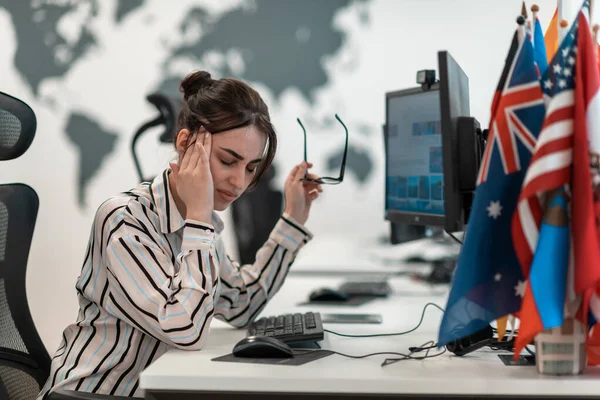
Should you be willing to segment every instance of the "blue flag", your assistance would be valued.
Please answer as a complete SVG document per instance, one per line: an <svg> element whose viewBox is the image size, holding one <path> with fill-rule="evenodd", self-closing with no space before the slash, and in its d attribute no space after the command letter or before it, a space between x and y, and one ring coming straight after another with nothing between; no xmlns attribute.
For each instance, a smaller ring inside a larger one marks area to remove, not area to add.
<svg viewBox="0 0 600 400"><path fill-rule="evenodd" d="M544 35L542 29L541 24L538 18L536 16L533 35L534 48L535 56L535 62L538 68L540 76L543 76L546 71L548 67L547 55L545 46Z"/></svg>
<svg viewBox="0 0 600 400"><path fill-rule="evenodd" d="M534 50L531 40L522 40L520 44L513 42L518 47L512 58L507 59L504 72L498 86L501 91L495 98L487 145L480 169L473 205L470 213L466 235L457 266L447 304L440 328L438 344L442 345L480 330L495 319L519 311L525 285L519 262L514 249L511 234L511 223L525 174L544 118L545 108L537 71L534 62Z"/></svg>

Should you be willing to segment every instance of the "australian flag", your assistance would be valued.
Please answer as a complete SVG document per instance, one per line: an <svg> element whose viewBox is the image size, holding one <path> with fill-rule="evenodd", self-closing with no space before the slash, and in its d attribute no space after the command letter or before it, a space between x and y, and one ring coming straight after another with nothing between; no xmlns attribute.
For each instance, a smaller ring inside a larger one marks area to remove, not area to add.
<svg viewBox="0 0 600 400"><path fill-rule="evenodd" d="M545 110L542 93L534 60L534 50L530 40L517 41L515 35L493 102L488 141L480 169L472 209L469 217L466 235L459 259L446 308L440 328L438 344L443 345L478 331L494 320L519 311L526 286L518 259L515 253L511 235L511 223L526 172L543 122Z"/></svg>

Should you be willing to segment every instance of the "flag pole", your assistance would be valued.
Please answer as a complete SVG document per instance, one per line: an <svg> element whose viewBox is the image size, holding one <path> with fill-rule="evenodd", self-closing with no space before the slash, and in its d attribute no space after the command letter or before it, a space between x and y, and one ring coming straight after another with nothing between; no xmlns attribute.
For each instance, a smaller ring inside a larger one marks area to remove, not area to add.
<svg viewBox="0 0 600 400"><path fill-rule="evenodd" d="M559 24L561 35L562 37L560 38L561 42L567 32L567 28L569 24L567 20L563 19L561 20L560 20Z"/></svg>
<svg viewBox="0 0 600 400"><path fill-rule="evenodd" d="M520 44L523 40L525 36L525 18L521 15L519 15L516 20L517 24L519 25L518 28L518 38Z"/></svg>
<svg viewBox="0 0 600 400"><path fill-rule="evenodd" d="M530 22L532 26L531 27L532 37L534 36L533 31L533 24L535 24L537 20L537 16L539 11L539 7L537 4L533 4L531 8L532 16L531 22ZM534 44L535 46L535 40L531 40Z"/></svg>
<svg viewBox="0 0 600 400"><path fill-rule="evenodd" d="M521 15L525 18L527 30L532 28L531 22L528 17L527 6L526 8L525 0L524 2L523 0L522 5Z"/></svg>
<svg viewBox="0 0 600 400"><path fill-rule="evenodd" d="M532 14L532 20L535 22L537 20L537 16L539 11L539 6L537 4L533 4L531 8Z"/></svg>
<svg viewBox="0 0 600 400"><path fill-rule="evenodd" d="M558 28L558 42L559 46L567 32L566 27L566 25L563 25L563 21L565 21L564 2L563 0L558 0L557 4L558 16L557 20L559 25ZM568 21L567 24L568 26Z"/></svg>

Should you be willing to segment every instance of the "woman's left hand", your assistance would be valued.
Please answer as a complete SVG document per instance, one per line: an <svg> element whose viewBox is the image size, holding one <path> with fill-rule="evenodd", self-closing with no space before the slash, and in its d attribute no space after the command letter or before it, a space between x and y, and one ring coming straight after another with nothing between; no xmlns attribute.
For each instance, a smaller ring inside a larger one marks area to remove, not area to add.
<svg viewBox="0 0 600 400"><path fill-rule="evenodd" d="M304 225L308 219L311 205L314 200L317 199L322 191L322 185L317 183L302 181L308 169L312 167L312 163L307 163L303 162L294 167L290 173L285 183L284 193L285 195L285 212L298 222ZM315 179L318 177L313 174L308 174L309 178Z"/></svg>

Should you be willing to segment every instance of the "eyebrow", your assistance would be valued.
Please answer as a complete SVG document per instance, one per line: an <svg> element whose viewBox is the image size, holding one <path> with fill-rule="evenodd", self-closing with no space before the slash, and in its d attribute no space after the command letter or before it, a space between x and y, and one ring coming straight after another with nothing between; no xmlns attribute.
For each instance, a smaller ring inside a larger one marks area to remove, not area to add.
<svg viewBox="0 0 600 400"><path fill-rule="evenodd" d="M245 160L243 159L245 158L233 150L221 147L220 148L220 149L228 153L237 159L241 161ZM262 161L262 158L257 158L259 159L255 159L249 162L249 164L253 163L257 163Z"/></svg>

